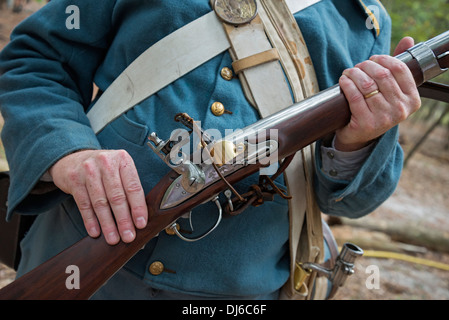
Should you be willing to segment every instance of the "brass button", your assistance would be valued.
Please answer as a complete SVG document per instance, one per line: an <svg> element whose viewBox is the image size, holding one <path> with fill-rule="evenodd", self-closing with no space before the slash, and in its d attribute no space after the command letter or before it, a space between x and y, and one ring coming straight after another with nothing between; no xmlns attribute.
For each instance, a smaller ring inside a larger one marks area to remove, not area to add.
<svg viewBox="0 0 449 320"><path fill-rule="evenodd" d="M156 261L152 263L149 268L149 271L151 274L156 276L161 274L164 270L164 266L162 262L158 261Z"/></svg>
<svg viewBox="0 0 449 320"><path fill-rule="evenodd" d="M225 113L225 109L222 103L218 102L214 102L211 107L211 109L212 113L216 116L220 116L224 114Z"/></svg>
<svg viewBox="0 0 449 320"><path fill-rule="evenodd" d="M329 151L328 153L327 151L327 156L331 159L333 159L335 155L334 154L334 153Z"/></svg>
<svg viewBox="0 0 449 320"><path fill-rule="evenodd" d="M233 77L233 72L230 68L226 67L225 67L223 68L222 68L220 73L223 79L228 80L226 81L230 81Z"/></svg>
<svg viewBox="0 0 449 320"><path fill-rule="evenodd" d="M168 227L165 230L166 234L171 235L175 235L175 232L172 226ZM180 230L180 226L177 222L175 225L175 226L178 231Z"/></svg>

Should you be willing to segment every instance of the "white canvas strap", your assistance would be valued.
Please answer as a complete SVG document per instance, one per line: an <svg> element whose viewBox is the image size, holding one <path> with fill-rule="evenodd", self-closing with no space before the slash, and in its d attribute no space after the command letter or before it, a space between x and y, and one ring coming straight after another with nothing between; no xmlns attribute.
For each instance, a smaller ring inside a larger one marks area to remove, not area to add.
<svg viewBox="0 0 449 320"><path fill-rule="evenodd" d="M285 2L291 13L296 13L312 5L321 1L322 0L285 0Z"/></svg>
<svg viewBox="0 0 449 320"><path fill-rule="evenodd" d="M222 24L217 18L214 12L211 12L177 30L159 41L145 51L120 74L100 97L87 114L94 132L98 133L109 123L145 99L215 56L223 52L229 48L229 43L223 30Z"/></svg>
<svg viewBox="0 0 449 320"><path fill-rule="evenodd" d="M285 171L285 181L292 198L289 202L290 233L289 238L291 266L291 277L281 291L281 299L302 299L309 298L312 292L311 288L315 277L311 276L301 285L295 280L297 262L311 261L320 262L324 255L322 239L321 213L316 203L313 190L314 150L314 144L299 150ZM279 50L284 71L289 81L296 103L317 93L319 90L315 72L310 55L301 31L294 18L289 11L292 5L296 5L302 1L270 0L258 0L262 5L259 9L259 13L264 21L265 29L270 40ZM295 289L297 285L301 286L299 290Z"/></svg>
<svg viewBox="0 0 449 320"><path fill-rule="evenodd" d="M248 24L236 27L226 24L222 24L231 44L230 53L234 61L233 65L242 61L252 59L260 63L238 73L242 87L248 100L257 108L261 117L265 117L290 106L293 102L290 92L290 87L296 102L316 94L319 90L315 72L304 38L285 0L256 0L258 5L258 16ZM321 226L321 214L317 206L313 192L313 145L299 151L285 171L285 180L290 194L292 198L289 202L290 241L291 277L281 291L281 299L304 299L310 297L315 274L308 277L304 283L299 284L295 282L296 262L309 261L320 262L324 255ZM279 61L267 59L261 62L256 57L266 54L270 49L275 50ZM275 172L268 173L264 170L263 174L272 174ZM301 290L295 289L298 284Z"/></svg>
<svg viewBox="0 0 449 320"><path fill-rule="evenodd" d="M99 132L109 123L145 99L207 61L230 48L230 44L223 29L222 23L213 11L179 29L159 41L144 52L119 75L87 113L88 118L95 133ZM288 0L287 3L292 13L298 12L321 0Z"/></svg>

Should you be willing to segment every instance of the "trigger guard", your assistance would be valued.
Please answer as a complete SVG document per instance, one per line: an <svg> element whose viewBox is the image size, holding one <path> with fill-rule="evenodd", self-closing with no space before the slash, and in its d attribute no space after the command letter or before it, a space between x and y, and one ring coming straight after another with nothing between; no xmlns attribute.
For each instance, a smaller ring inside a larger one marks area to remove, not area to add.
<svg viewBox="0 0 449 320"><path fill-rule="evenodd" d="M222 218L222 208L217 196L211 200L215 203L218 209L218 217L213 227L201 235L197 237L193 238L184 237L176 227L176 222L171 225L170 228L179 238L187 242L194 242L202 239L208 235L217 228Z"/></svg>

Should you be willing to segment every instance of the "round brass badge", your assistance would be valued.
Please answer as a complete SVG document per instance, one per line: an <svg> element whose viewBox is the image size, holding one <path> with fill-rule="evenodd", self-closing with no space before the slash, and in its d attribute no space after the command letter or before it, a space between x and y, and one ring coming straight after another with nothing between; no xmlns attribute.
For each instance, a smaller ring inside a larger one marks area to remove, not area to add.
<svg viewBox="0 0 449 320"><path fill-rule="evenodd" d="M227 23L234 25L238 25L247 23L251 21L257 14L257 5L255 0L216 0L214 5L214 9L218 17Z"/></svg>

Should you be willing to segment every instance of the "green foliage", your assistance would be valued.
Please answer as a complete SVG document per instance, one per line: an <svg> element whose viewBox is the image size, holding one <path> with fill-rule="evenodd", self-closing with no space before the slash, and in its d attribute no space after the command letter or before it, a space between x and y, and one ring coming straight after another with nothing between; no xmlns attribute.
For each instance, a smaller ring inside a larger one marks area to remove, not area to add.
<svg viewBox="0 0 449 320"><path fill-rule="evenodd" d="M449 30L449 0L383 0L382 3L390 14L392 21L392 32L391 47L393 51L397 44L404 36L410 36L414 38L416 43L425 41L439 34ZM447 115L441 119L439 119L441 113L444 113L448 106L442 103L437 103L433 100L423 99L423 103L421 109L413 116L413 120L433 122L438 120L439 124L449 128L449 118ZM432 80L433 81L449 84L449 70L438 77Z"/></svg>
<svg viewBox="0 0 449 320"><path fill-rule="evenodd" d="M449 0L384 0L383 3L392 18L392 43L395 44L404 36L412 36L416 42L424 41L441 33L449 29Z"/></svg>

